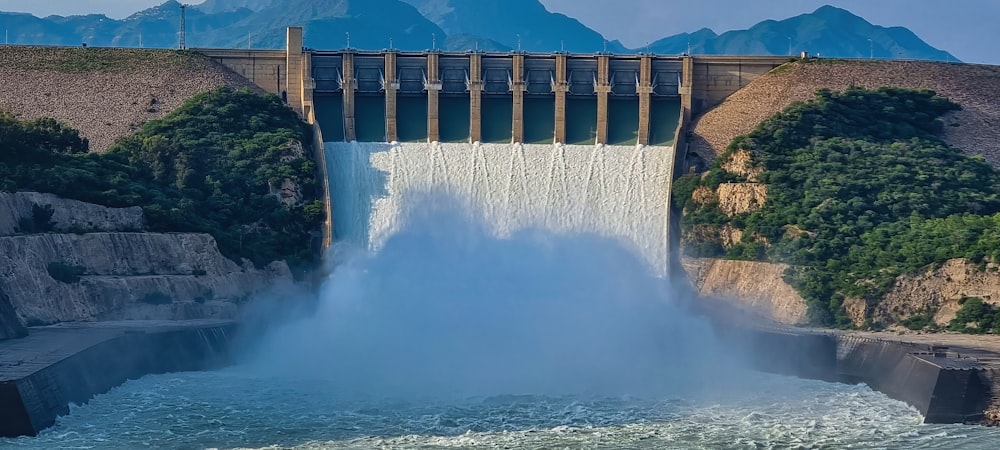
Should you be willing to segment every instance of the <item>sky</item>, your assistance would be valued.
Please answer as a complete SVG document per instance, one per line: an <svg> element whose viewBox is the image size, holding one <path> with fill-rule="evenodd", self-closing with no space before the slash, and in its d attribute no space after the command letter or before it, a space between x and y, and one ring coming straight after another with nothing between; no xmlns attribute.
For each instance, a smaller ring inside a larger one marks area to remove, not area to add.
<svg viewBox="0 0 1000 450"><path fill-rule="evenodd" d="M560 12L577 19L611 39L618 39L629 47L637 48L663 37L707 27L719 33L734 29L745 29L762 20L781 19L812 11L825 4L844 8L880 26L906 26L931 45L950 52L963 61L1000 65L1000 0L794 0L541 0L550 11ZM115 18L121 18L140 10L163 2L163 0L0 0L0 11L30 12L36 15L103 13ZM194 5L202 0L189 0Z"/></svg>

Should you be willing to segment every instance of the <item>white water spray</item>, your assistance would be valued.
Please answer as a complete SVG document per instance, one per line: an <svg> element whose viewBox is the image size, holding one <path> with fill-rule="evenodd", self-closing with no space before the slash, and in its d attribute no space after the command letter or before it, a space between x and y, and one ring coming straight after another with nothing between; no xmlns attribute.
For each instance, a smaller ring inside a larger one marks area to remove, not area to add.
<svg viewBox="0 0 1000 450"><path fill-rule="evenodd" d="M266 342L258 360L286 375L327 378L350 391L386 395L460 395L596 393L606 394L641 393L704 386L706 367L720 363L708 325L683 313L673 302L666 278L669 184L672 161L670 148L586 146L336 143L327 146L340 263L324 287L316 316L287 326Z"/></svg>

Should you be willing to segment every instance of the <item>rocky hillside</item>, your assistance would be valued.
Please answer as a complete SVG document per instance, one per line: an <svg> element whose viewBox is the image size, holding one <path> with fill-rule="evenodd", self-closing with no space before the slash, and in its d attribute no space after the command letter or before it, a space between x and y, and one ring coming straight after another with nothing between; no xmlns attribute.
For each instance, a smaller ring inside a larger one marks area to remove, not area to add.
<svg viewBox="0 0 1000 450"><path fill-rule="evenodd" d="M109 208L38 193L0 193L0 234L0 294L0 319L4 316L4 303L8 299L21 324L39 325L70 321L155 319L233 318L238 304L276 283L293 281L287 265L279 261L259 270L247 261L239 265L220 254L214 239L210 235L193 233L142 233L144 221L140 208ZM39 218L39 210L52 212Z"/></svg>
<svg viewBox="0 0 1000 450"><path fill-rule="evenodd" d="M119 138L132 134L148 121L162 117L196 94L222 86L254 88L250 82L199 54L166 50L152 50L0 46L0 110L8 110L22 119L52 117L80 131L81 135L89 140L91 151L104 151Z"/></svg>
<svg viewBox="0 0 1000 450"><path fill-rule="evenodd" d="M854 86L869 88L892 86L932 90L961 106L961 110L947 113L942 119L945 126L942 135L945 142L967 154L980 156L994 168L1000 168L1000 132L995 125L1000 122L1000 67L920 62L810 60L786 65L756 80L715 108L695 119L689 169L702 171L725 150L735 137L748 133L767 118L795 102L813 99L818 89L842 90ZM958 258L897 277L887 292L877 299L845 298L843 309L856 326L870 324L893 325L921 315L940 326L948 325L956 316L967 298L981 299L987 305L1000 305L1000 271L994 259L978 262ZM780 310L767 303L760 305L760 296L787 306L797 301L787 293L795 290L785 282L784 265L708 259L687 264L692 280L703 294L743 299L733 304L768 316L778 322L796 323ZM766 185L753 183L760 177L760 164L750 162L750 152L740 150L729 153L722 169L758 188L753 193L743 188L746 183L721 183L716 190L694 189L691 199L700 204L716 202L720 211L731 217L756 208L767 201ZM743 238L741 229L722 226L711 230L722 248L728 249ZM812 235L811 230L790 226L784 229L784 238ZM772 242L757 236L750 236L768 249ZM987 228L986 234L973 233L981 240L994 233ZM927 225L912 223L913 231ZM985 213L968 209L966 213ZM715 281L708 275L717 272Z"/></svg>
<svg viewBox="0 0 1000 450"><path fill-rule="evenodd" d="M702 167L724 151L734 137L749 132L766 118L780 111L794 102L811 99L818 89L842 90L852 86L864 87L870 89L887 86L932 90L961 106L962 110L950 113L944 119L946 124L944 138L947 143L970 154L981 155L994 167L1000 168L1000 67L994 66L908 61L878 61L817 59L788 64L758 78L716 107L695 119L693 125L692 151L701 161Z"/></svg>

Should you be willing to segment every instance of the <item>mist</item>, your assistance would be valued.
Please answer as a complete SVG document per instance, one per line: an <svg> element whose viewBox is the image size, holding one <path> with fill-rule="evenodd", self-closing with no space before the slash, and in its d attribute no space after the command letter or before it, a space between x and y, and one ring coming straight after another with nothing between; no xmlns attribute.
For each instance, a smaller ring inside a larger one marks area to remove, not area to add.
<svg viewBox="0 0 1000 450"><path fill-rule="evenodd" d="M271 328L245 356L244 368L272 377L328 382L347 394L397 398L452 398L507 394L578 395L655 395L705 389L708 378L718 383L723 353L706 322L683 311L668 280L654 276L645 260L615 239L584 233L559 233L530 227L498 238L479 212L444 194L422 193L405 202L398 229L377 251L337 246L330 257L338 261L321 288L314 313Z"/></svg>

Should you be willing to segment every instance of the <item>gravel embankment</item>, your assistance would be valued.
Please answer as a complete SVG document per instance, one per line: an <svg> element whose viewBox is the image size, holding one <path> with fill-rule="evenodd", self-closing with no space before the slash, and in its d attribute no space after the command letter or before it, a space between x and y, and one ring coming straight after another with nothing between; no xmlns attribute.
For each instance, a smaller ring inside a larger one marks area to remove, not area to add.
<svg viewBox="0 0 1000 450"><path fill-rule="evenodd" d="M120 138L131 134L149 120L160 118L194 95L222 86L237 88L253 86L249 81L198 54L168 50L0 46L0 110L7 110L22 119L53 117L80 131L90 142L91 151L103 151Z"/></svg>
<svg viewBox="0 0 1000 450"><path fill-rule="evenodd" d="M875 88L885 86L930 89L962 106L963 110L946 115L942 120L946 123L944 138L949 144L970 154L981 155L994 167L1000 168L1000 66L910 61L820 60L811 62L787 65L757 79L731 96L723 103L695 119L690 149L709 162L723 152L734 137L750 132L760 122L794 102L809 100L819 88L842 90L852 86Z"/></svg>

